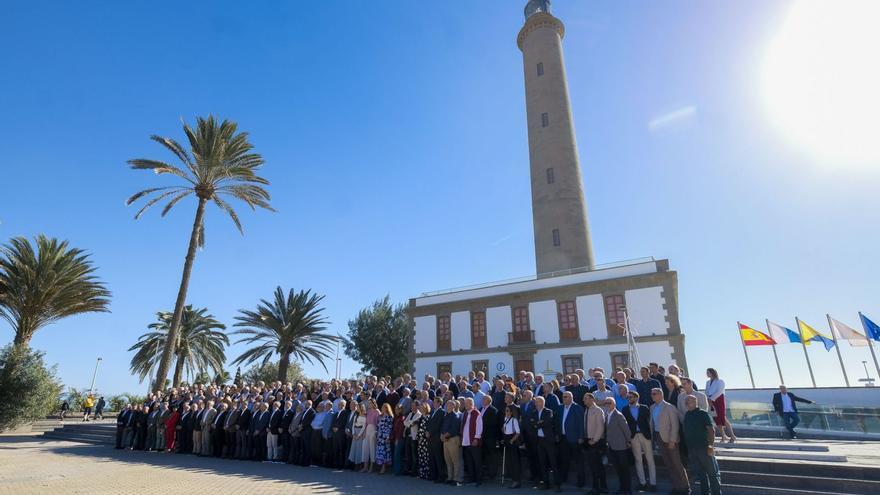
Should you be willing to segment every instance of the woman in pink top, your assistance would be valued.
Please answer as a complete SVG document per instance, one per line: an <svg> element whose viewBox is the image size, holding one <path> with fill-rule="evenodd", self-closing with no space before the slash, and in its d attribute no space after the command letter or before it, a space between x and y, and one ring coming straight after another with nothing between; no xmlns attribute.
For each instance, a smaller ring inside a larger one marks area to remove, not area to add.
<svg viewBox="0 0 880 495"><path fill-rule="evenodd" d="M366 428L362 446L363 450L363 457L364 465L363 472L371 472L376 458L376 452L377 432L379 417L379 411L377 403L374 399L369 399L367 407L366 420Z"/></svg>

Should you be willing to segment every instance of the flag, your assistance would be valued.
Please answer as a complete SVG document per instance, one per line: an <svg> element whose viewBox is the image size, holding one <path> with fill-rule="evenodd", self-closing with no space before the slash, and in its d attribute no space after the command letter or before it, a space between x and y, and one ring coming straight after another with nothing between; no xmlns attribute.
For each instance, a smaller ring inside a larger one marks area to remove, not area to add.
<svg viewBox="0 0 880 495"><path fill-rule="evenodd" d="M766 334L746 325L739 323L739 331L744 345L749 346L771 345L775 345L776 341Z"/></svg>
<svg viewBox="0 0 880 495"><path fill-rule="evenodd" d="M801 343L800 335L796 332L790 329L769 321L768 319L767 324L771 337L778 343Z"/></svg>
<svg viewBox="0 0 880 495"><path fill-rule="evenodd" d="M867 346L868 343L864 335L852 328L829 316L830 324L834 337L839 340L847 340L851 346Z"/></svg>
<svg viewBox="0 0 880 495"><path fill-rule="evenodd" d="M860 313L860 317L867 334L874 340L880 341L880 327L875 323L864 315Z"/></svg>
<svg viewBox="0 0 880 495"><path fill-rule="evenodd" d="M835 344L833 340L823 335L812 327L800 320L798 320L799 327L805 343L812 341L820 342L824 344L826 351L830 351L830 349L834 347Z"/></svg>

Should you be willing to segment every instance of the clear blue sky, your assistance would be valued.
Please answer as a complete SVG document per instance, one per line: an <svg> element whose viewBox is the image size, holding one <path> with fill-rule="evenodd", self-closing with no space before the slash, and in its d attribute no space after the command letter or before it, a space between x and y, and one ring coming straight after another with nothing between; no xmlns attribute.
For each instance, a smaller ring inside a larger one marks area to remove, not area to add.
<svg viewBox="0 0 880 495"><path fill-rule="evenodd" d="M96 356L104 358L97 385L104 393L145 390L128 372L129 348L159 311L173 306L195 204L183 202L164 220L155 212L137 221L122 201L135 191L164 182L150 173L129 170L125 161L134 157L169 158L148 136L153 133L181 138L180 120L211 113L238 121L264 156L276 213L242 211L245 237L216 209L208 211L206 247L197 257L188 299L230 325L237 309L252 307L279 285L323 292L333 331L343 332L358 309L387 294L402 302L425 291L534 273L522 67L515 41L525 0L438 2L328 0L319 2L143 2L104 6L66 2L17 2L0 19L0 147L3 151L0 239L45 233L89 250L113 293L112 313L70 318L38 332L31 346L45 351L68 386L88 387ZM668 259L679 275L680 309L690 367L695 371L714 365L732 386L748 384L735 321L761 326L765 317L792 326L796 315L827 332L826 311L855 327L859 309L880 319L878 245L878 165L852 166L812 155L781 133L771 120L761 92L761 61L788 8L788 2L663 2L557 0L553 11L568 27L564 45L595 250L599 263L649 256ZM843 384L835 354L811 348L820 385ZM788 382L805 385L807 377L800 346L779 348ZM769 349L757 349L752 355L759 386L778 383ZM851 372L860 376L868 351L842 345ZM12 341L12 329L0 325L0 344ZM306 367L313 376L326 376L320 368ZM347 360L344 375L360 368Z"/></svg>

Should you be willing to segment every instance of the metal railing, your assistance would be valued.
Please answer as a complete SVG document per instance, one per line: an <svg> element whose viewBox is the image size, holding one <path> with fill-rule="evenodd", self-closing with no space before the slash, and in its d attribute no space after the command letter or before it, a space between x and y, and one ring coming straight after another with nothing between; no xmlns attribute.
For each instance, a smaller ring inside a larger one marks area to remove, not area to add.
<svg viewBox="0 0 880 495"><path fill-rule="evenodd" d="M565 270L507 279L491 282L463 286L426 292L423 292L419 297L428 297L484 288L538 280L555 277L580 273L593 272L642 264L657 261L652 257L644 257L635 259L595 265L591 268L587 267L574 268Z"/></svg>
<svg viewBox="0 0 880 495"><path fill-rule="evenodd" d="M842 432L880 435L880 407L841 407L830 405L806 404L798 404L798 411L801 422L798 426L797 430L806 430L830 432ZM763 428L784 428L781 418L768 403L756 402L730 401L727 405L727 412L728 418L735 426L740 425Z"/></svg>
<svg viewBox="0 0 880 495"><path fill-rule="evenodd" d="M515 332L508 332L508 345L525 344L535 344L535 330L531 330L527 332Z"/></svg>

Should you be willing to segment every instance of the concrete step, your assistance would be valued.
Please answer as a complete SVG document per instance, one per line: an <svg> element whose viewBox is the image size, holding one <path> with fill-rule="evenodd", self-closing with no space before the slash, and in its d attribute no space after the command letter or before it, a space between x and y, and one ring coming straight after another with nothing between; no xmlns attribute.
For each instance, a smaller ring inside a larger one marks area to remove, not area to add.
<svg viewBox="0 0 880 495"><path fill-rule="evenodd" d="M865 495L866 492L859 492L821 491L798 489L790 489L765 486L761 486L741 485L722 483L722 491L727 495Z"/></svg>
<svg viewBox="0 0 880 495"><path fill-rule="evenodd" d="M110 445L115 444L115 436L106 435L80 434L62 434L53 432L49 432L42 435L43 438L66 441Z"/></svg>
<svg viewBox="0 0 880 495"><path fill-rule="evenodd" d="M719 457L718 462L723 475L727 472L743 472L757 474L770 474L797 477L807 476L840 479L847 479L880 481L880 466L873 466L848 463L812 463L800 461L775 461L771 460L728 457L724 458Z"/></svg>
<svg viewBox="0 0 880 495"><path fill-rule="evenodd" d="M848 458L844 455L812 452L801 452L761 450L757 449L739 448L741 449L729 449L723 450L719 449L717 455L719 459L734 457L739 458L789 460L823 462L833 462L846 463Z"/></svg>
<svg viewBox="0 0 880 495"><path fill-rule="evenodd" d="M716 450L720 452L726 450L741 449L762 450L781 451L828 452L830 447L826 444L816 443L782 442L765 442L743 441L738 441L735 443L715 444Z"/></svg>
<svg viewBox="0 0 880 495"><path fill-rule="evenodd" d="M865 494L872 493L880 493L880 481L840 478L833 478L802 475L798 476L761 473L730 471L722 471L722 483L743 486L752 486L759 485L763 487L771 487L779 489L798 490L808 490Z"/></svg>

